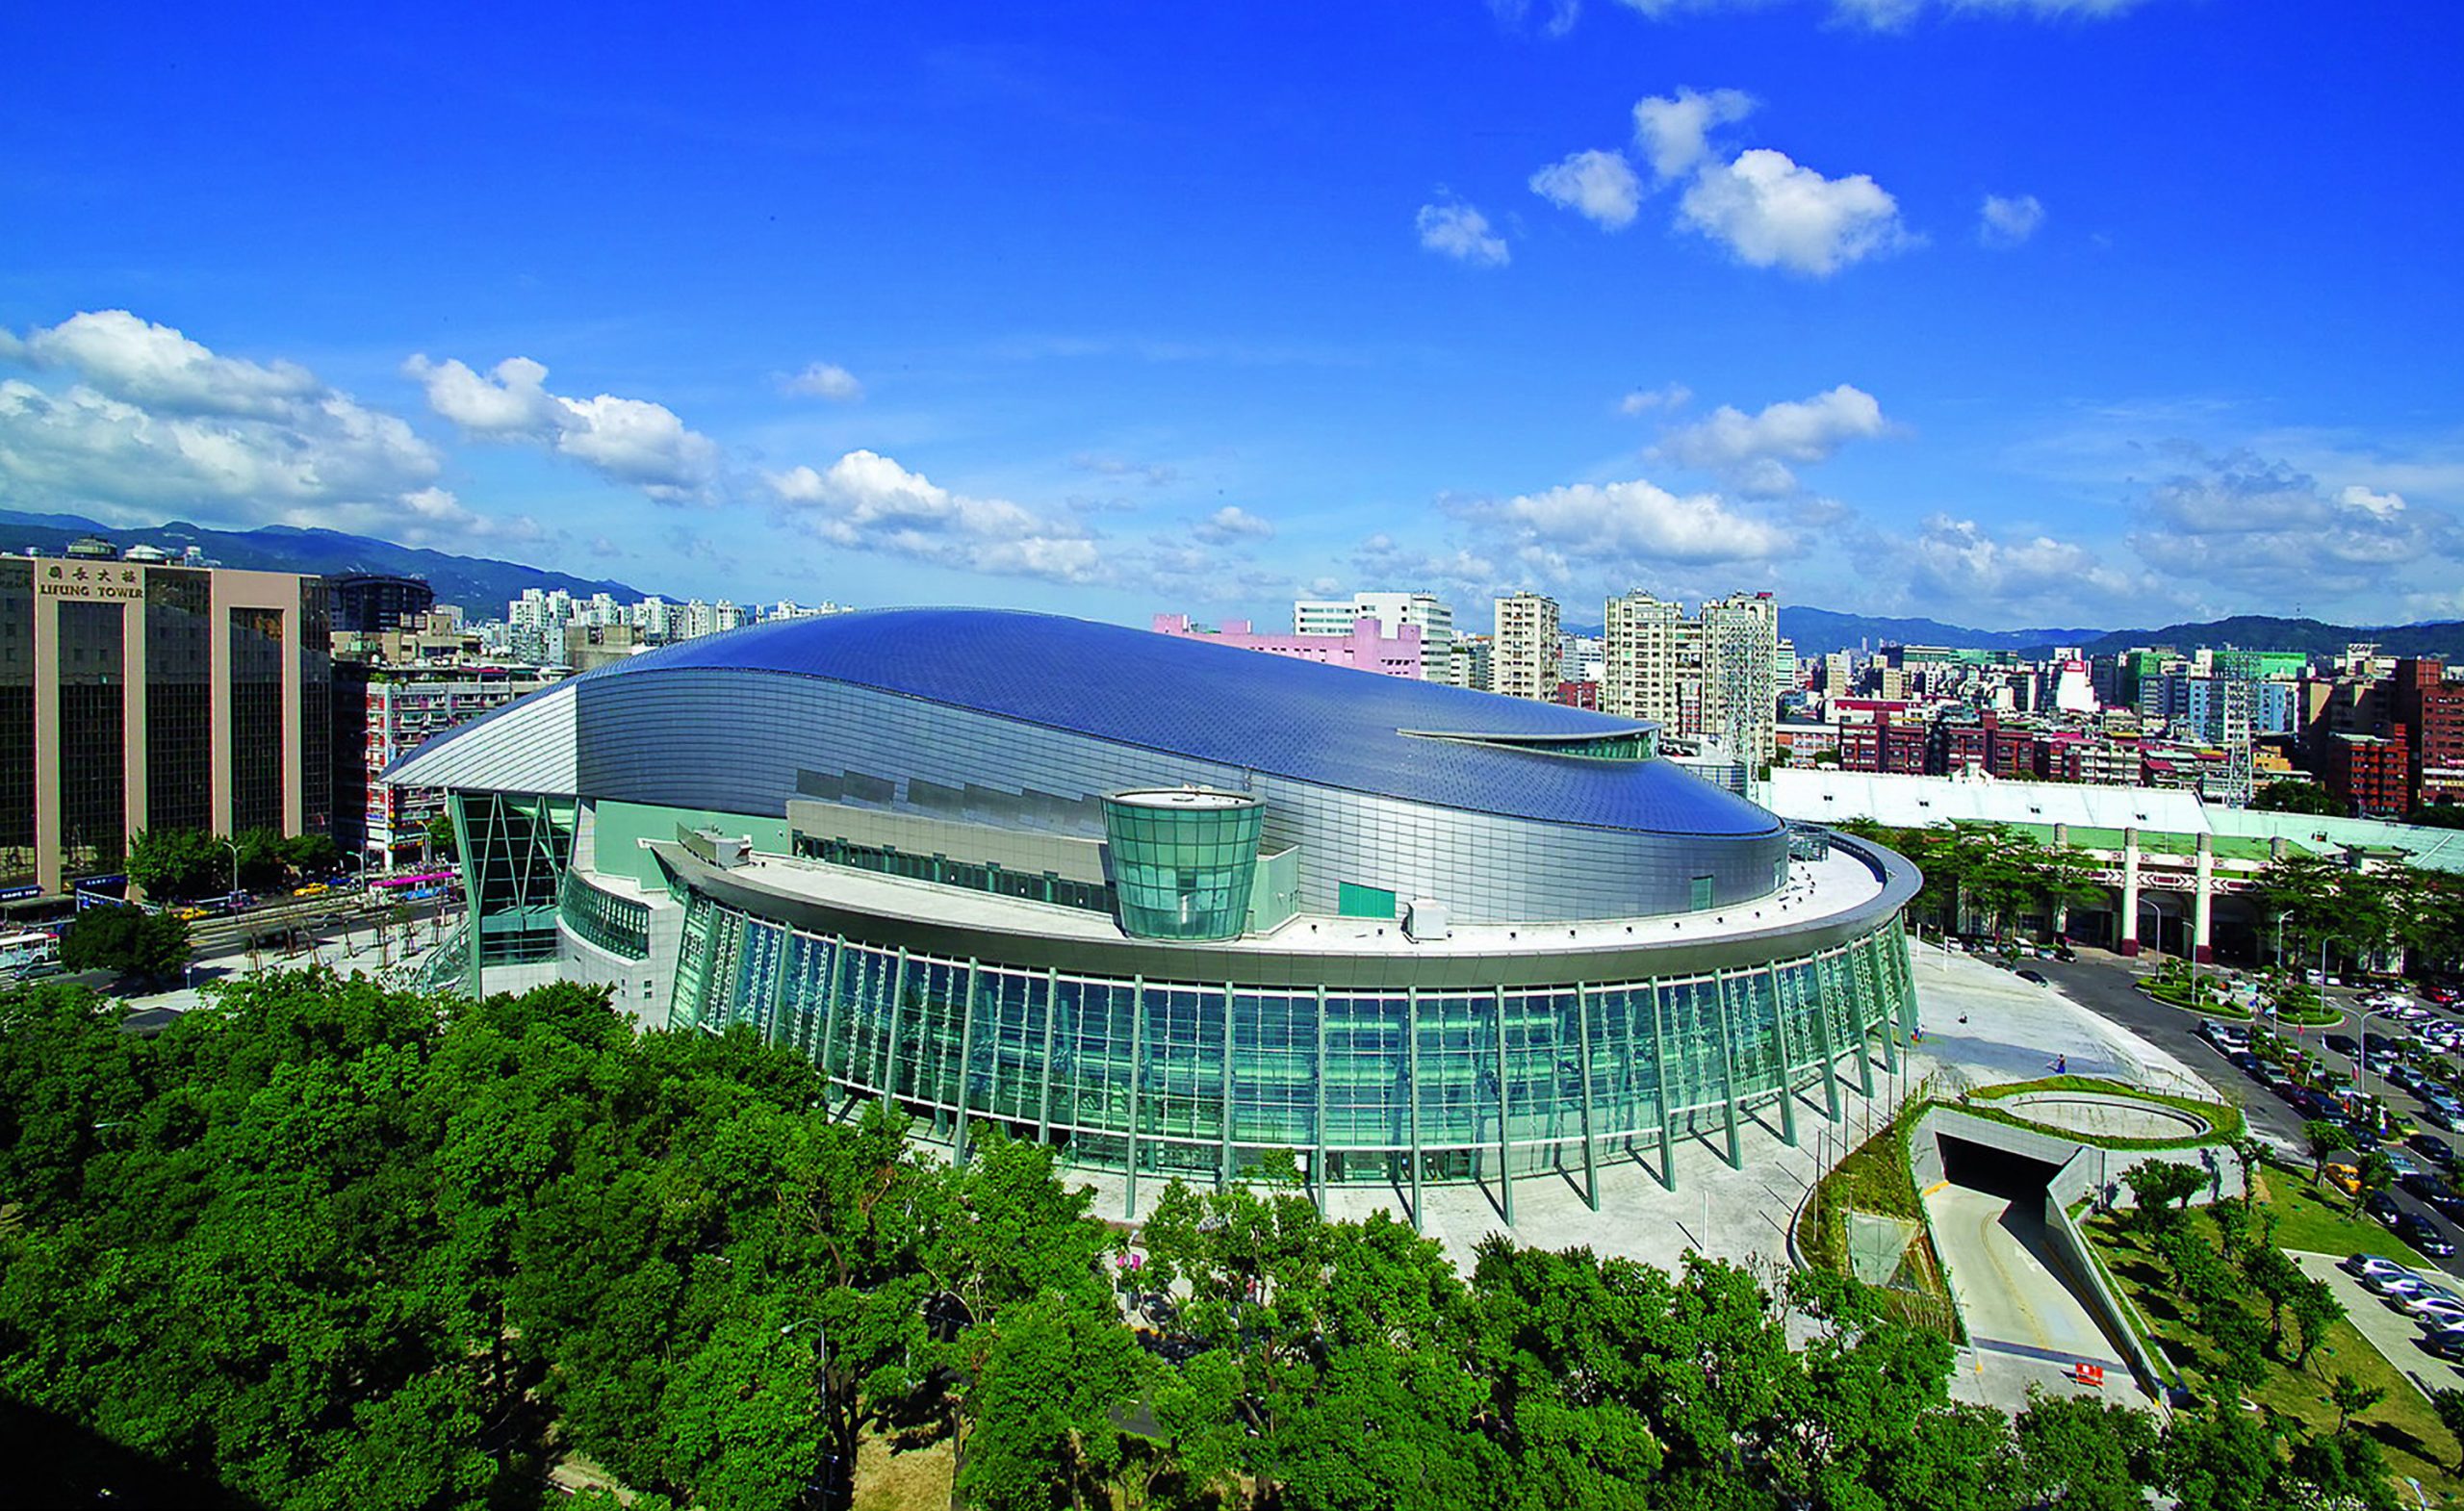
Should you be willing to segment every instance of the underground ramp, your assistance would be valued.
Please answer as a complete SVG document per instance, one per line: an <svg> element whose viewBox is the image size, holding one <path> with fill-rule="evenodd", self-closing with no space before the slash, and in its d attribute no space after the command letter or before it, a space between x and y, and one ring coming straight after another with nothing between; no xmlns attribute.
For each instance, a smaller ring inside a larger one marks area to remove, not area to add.
<svg viewBox="0 0 2464 1511"><path fill-rule="evenodd" d="M2051 1241L2042 1216L2047 1186L2058 1165L1970 1140L1939 1137L1945 1179L1924 1193L1928 1220L1962 1318L1978 1351L2003 1356L1999 1372L2022 1388L2028 1380L2050 1382L2075 1363L2099 1364L2125 1379L2129 1372Z"/></svg>

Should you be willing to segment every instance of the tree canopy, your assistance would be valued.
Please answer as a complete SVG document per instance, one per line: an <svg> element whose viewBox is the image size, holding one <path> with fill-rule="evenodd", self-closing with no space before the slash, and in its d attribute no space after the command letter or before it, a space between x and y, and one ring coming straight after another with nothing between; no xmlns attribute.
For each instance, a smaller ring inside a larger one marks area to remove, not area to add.
<svg viewBox="0 0 2464 1511"><path fill-rule="evenodd" d="M588 1454L652 1505L774 1511L831 1501L878 1426L951 1444L958 1499L980 1508L1787 1507L2137 1505L2142 1484L2194 1504L2320 1501L2318 1484L2368 1484L2367 1450L2283 1442L2231 1411L2182 1414L2165 1435L2135 1414L2049 1399L2014 1418L1949 1398L1950 1345L1887 1317L1856 1282L1819 1272L1778 1281L1694 1257L1676 1274L1624 1258L1484 1242L1470 1273L1393 1217L1329 1221L1286 1170L1252 1189L1166 1188L1140 1235L1142 1268L1040 1146L982 1127L959 1165L925 1155L876 1103L851 1108L809 1062L748 1034L636 1034L600 992L564 985L472 1003L305 971L236 981L151 1040L121 1033L106 999L60 986L0 994L0 1395L265 1506L535 1504L543 1469L567 1447Z"/></svg>

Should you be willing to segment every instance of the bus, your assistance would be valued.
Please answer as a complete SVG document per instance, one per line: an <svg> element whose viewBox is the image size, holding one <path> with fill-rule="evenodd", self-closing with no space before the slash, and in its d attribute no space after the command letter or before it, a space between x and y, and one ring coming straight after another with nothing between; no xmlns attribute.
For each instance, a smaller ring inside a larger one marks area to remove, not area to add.
<svg viewBox="0 0 2464 1511"><path fill-rule="evenodd" d="M40 932L26 932L0 935L0 971L23 971L41 965L56 964L58 960L58 941L52 935Z"/></svg>
<svg viewBox="0 0 2464 1511"><path fill-rule="evenodd" d="M372 876L368 879L368 885L372 889L395 891L441 887L458 879L458 872L451 870L437 870L428 872Z"/></svg>

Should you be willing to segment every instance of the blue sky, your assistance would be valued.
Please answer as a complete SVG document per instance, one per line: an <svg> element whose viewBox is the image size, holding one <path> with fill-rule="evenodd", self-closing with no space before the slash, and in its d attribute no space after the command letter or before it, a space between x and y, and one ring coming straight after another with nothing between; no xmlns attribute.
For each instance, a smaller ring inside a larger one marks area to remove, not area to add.
<svg viewBox="0 0 2464 1511"><path fill-rule="evenodd" d="M13 22L13 145L0 159L0 505L141 521L321 524L713 598L1016 603L1140 623L1152 610L1280 621L1296 592L1430 587L1478 621L1491 594L1537 587L1592 620L1605 592L1775 589L1784 602L1989 626L2149 624L2232 612L2299 612L2364 623L2464 616L2464 283L2456 275L2464 7L2163 0L1423 0L1384 5L502 9L506 14L58 7Z"/></svg>

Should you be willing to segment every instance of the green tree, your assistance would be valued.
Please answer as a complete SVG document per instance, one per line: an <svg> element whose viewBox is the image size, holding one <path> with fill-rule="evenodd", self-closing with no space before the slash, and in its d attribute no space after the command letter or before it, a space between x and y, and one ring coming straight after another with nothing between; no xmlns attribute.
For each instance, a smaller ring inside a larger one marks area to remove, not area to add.
<svg viewBox="0 0 2464 1511"><path fill-rule="evenodd" d="M2365 1196L2386 1191L2394 1184L2395 1166L2384 1152L2374 1149L2362 1154L2356 1166L2359 1191Z"/></svg>
<svg viewBox="0 0 2464 1511"><path fill-rule="evenodd" d="M105 969L143 980L156 981L178 974L192 954L188 922L167 912L150 914L136 906L116 905L82 909L61 934L60 961L68 970Z"/></svg>
<svg viewBox="0 0 2464 1511"><path fill-rule="evenodd" d="M2313 1186L2323 1181L2324 1166L2335 1153L2353 1147L2351 1137L2344 1128L2323 1119L2311 1119L2302 1124L2302 1137L2314 1160Z"/></svg>
<svg viewBox="0 0 2464 1511"><path fill-rule="evenodd" d="M2144 1511L2145 1488L2157 1482L2162 1442L2148 1415L2131 1407L2078 1396L2039 1395L2014 1421L2015 1438L2023 1465L2019 1474L2029 1504L2092 1511Z"/></svg>
<svg viewBox="0 0 2464 1511"><path fill-rule="evenodd" d="M2344 803L2314 782L2303 781L2276 781L2262 787L2253 795L2248 807L2255 810L2338 817L2349 817L2349 810Z"/></svg>
<svg viewBox="0 0 2464 1511"><path fill-rule="evenodd" d="M438 862L450 863L458 858L458 839L449 811L440 811L428 820L424 830L431 858Z"/></svg>
<svg viewBox="0 0 2464 1511"><path fill-rule="evenodd" d="M2441 1424L2459 1443L2458 1473L2464 1473L2464 1389L2451 1388L2435 1388L2428 1393L2428 1398Z"/></svg>
<svg viewBox="0 0 2464 1511"><path fill-rule="evenodd" d="M2196 1166L2150 1158L2131 1166L2122 1174L2144 1219L2152 1225L2169 1225L2175 1221L2192 1198L2210 1184L2208 1173Z"/></svg>
<svg viewBox="0 0 2464 1511"><path fill-rule="evenodd" d="M2292 1293L2286 1306L2299 1329L2301 1341L2295 1362L2297 1368L2305 1368L2316 1351L2324 1342L2328 1331L2347 1315L2330 1283L2323 1279L2310 1277Z"/></svg>
<svg viewBox="0 0 2464 1511"><path fill-rule="evenodd" d="M2342 1434L2349 1427L2350 1419L2374 1407L2384 1399L2387 1393L2383 1386L2364 1385L2349 1374L2339 1371L2330 1381L2328 1400L2338 1414L2337 1433Z"/></svg>
<svg viewBox="0 0 2464 1511"><path fill-rule="evenodd" d="M132 884L151 899L183 898L228 889L229 853L215 837L197 830L142 830L131 836L124 866Z"/></svg>
<svg viewBox="0 0 2464 1511"><path fill-rule="evenodd" d="M1122 1473L1127 1459L1119 1424L1149 1386L1147 1361L1112 1307L1098 1296L1049 1292L1006 1310L984 1349L981 1370L965 1391L969 1415L975 1421L956 1489L986 1511L1044 1511L1064 1494L1071 1507L1112 1504L1108 1487Z"/></svg>

